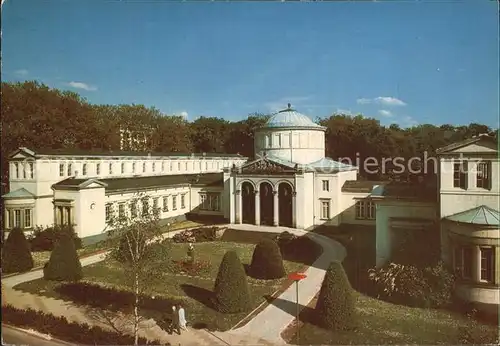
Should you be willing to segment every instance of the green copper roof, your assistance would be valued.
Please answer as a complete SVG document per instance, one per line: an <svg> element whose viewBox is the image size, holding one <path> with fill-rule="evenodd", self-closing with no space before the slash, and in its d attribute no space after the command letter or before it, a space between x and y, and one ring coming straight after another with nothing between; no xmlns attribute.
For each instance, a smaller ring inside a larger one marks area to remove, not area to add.
<svg viewBox="0 0 500 346"><path fill-rule="evenodd" d="M500 223L500 212L484 205L482 205L466 211L465 211L446 217L446 219L453 221L472 224L481 225L498 226Z"/></svg>
<svg viewBox="0 0 500 346"><path fill-rule="evenodd" d="M265 125L264 128L314 128L323 129L325 128L313 122L310 118L305 115L300 113L293 109L292 109L290 104L288 104L288 108L280 111L272 115L271 117Z"/></svg>
<svg viewBox="0 0 500 346"><path fill-rule="evenodd" d="M21 188L3 195L2 198L8 198L6 199L13 198L19 198L17 199L26 198L34 198L35 196L27 190L25 188Z"/></svg>

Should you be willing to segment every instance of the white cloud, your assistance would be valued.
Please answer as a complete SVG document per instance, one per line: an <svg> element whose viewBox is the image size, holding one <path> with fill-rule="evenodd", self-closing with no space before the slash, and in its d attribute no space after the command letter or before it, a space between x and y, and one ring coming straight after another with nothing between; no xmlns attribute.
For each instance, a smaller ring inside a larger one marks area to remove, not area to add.
<svg viewBox="0 0 500 346"><path fill-rule="evenodd" d="M15 74L19 76L27 76L29 73L29 71L25 69L21 69L14 71Z"/></svg>
<svg viewBox="0 0 500 346"><path fill-rule="evenodd" d="M353 115L353 112L349 109L345 109L337 108L334 112L335 114L352 115Z"/></svg>
<svg viewBox="0 0 500 346"><path fill-rule="evenodd" d="M82 89L88 91L93 91L97 90L97 87L86 84L88 83L78 82L72 81L66 84L69 86L78 89Z"/></svg>
<svg viewBox="0 0 500 346"><path fill-rule="evenodd" d="M357 100L358 105L359 104L369 104L371 103L384 105L389 106L406 106L406 103L398 98L386 96L378 96L380 97L372 98L373 99L365 98L361 98Z"/></svg>
<svg viewBox="0 0 500 346"><path fill-rule="evenodd" d="M379 110L378 113L383 116L387 117L391 117L393 116L392 112L391 112L388 110Z"/></svg>
<svg viewBox="0 0 500 346"><path fill-rule="evenodd" d="M180 112L179 115L183 117L183 118L187 120L188 118L188 112L184 111Z"/></svg>

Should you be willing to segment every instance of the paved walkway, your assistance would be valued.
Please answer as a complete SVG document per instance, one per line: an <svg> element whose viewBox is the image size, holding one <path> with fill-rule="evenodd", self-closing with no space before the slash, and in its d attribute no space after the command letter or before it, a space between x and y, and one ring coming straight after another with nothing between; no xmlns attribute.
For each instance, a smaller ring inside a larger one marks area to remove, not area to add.
<svg viewBox="0 0 500 346"><path fill-rule="evenodd" d="M280 337L282 332L296 318L296 285L292 284L289 288L284 291L279 297L272 302L249 322L242 327L222 334L222 336L227 335L236 335L257 336L275 344L285 344L284 340ZM287 231L299 236L305 235L311 238L323 247L323 252L313 265L304 272L308 277L299 282L299 303L301 307L307 306L320 289L326 270L331 262L336 260L341 261L345 258L346 254L345 248L339 243L327 237L314 233L301 230L282 227L267 227L243 224L245 225L230 225L234 229L239 229L247 231L255 231L280 232Z"/></svg>
<svg viewBox="0 0 500 346"><path fill-rule="evenodd" d="M156 339L176 345L284 345L285 343L279 334L295 319L295 308L289 309L296 304L296 286L292 285L270 304L243 327L226 332L219 332L211 333L205 330L196 330L192 329L179 335L175 334L169 334L157 325L156 321L151 319L141 322L140 335L151 340ZM11 288L19 284L43 277L43 270L36 270L31 272L21 274L2 279L2 304L9 304L19 308L30 308L46 312L58 316L65 316L68 320L91 325L96 325L106 329L130 332L132 327L132 316L119 313L75 305L69 302L18 291ZM342 261L346 254L345 249L338 243L326 237L301 230L279 227L271 227L248 225L226 225L234 229L249 231L270 232L275 233L287 231L297 235L307 235L323 247L323 252L313 265L305 273L308 277L299 283L299 303L305 307L314 297L320 288L326 268L334 260ZM106 252L81 259L82 266L90 265L105 260ZM165 237L171 237L182 230L168 233Z"/></svg>

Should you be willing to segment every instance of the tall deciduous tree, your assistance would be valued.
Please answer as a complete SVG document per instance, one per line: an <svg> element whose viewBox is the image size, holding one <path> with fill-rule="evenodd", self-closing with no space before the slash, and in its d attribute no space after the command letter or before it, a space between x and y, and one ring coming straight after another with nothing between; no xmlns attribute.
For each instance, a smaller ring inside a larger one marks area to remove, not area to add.
<svg viewBox="0 0 500 346"><path fill-rule="evenodd" d="M124 272L128 275L126 279L130 280L134 295L134 329L135 345L138 345L139 336L140 310L139 298L154 278L158 276L156 272L160 261L155 257L163 255L166 251L159 251L158 247L162 247L166 246L162 242L162 229L159 224L159 215L157 210L150 209L139 212L140 217L134 218L128 217L112 218L109 224L111 230L109 233L110 238L115 240L114 248L111 252L111 258L118 259L128 269ZM151 203L142 203L147 197L141 194L137 194L131 201L132 204L150 208Z"/></svg>

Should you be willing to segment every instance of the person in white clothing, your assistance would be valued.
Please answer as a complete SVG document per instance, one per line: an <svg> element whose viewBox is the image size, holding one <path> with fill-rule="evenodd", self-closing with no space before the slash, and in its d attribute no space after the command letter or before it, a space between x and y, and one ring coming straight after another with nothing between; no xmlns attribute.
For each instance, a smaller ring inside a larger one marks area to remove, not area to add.
<svg viewBox="0 0 500 346"><path fill-rule="evenodd" d="M179 325L181 329L186 330L187 330L187 322L185 316L185 312L184 308L182 304L179 304L178 307L178 311Z"/></svg>

